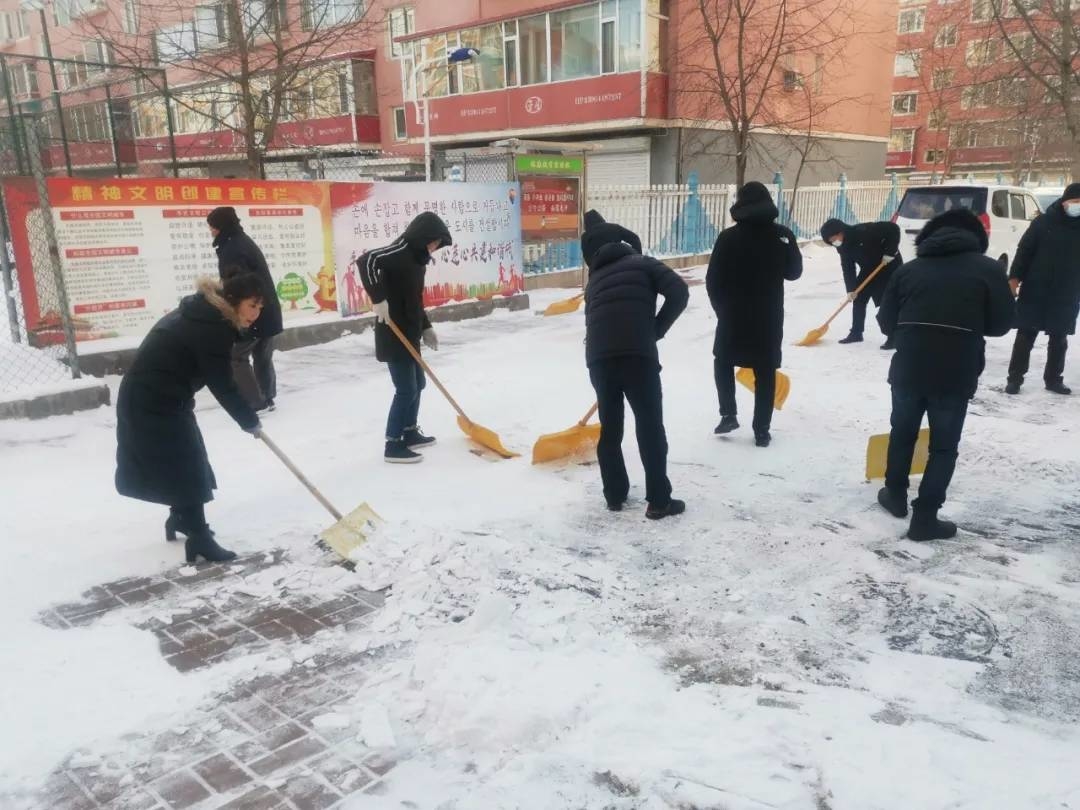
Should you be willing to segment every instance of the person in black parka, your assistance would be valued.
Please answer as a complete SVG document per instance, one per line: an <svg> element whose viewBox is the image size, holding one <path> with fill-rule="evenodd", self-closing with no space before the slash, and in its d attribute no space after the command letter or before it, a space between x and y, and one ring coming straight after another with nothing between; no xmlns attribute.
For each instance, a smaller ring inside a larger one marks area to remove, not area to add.
<svg viewBox="0 0 1080 810"><path fill-rule="evenodd" d="M924 412L930 424L929 459L913 508L908 538L919 541L952 537L956 532L956 525L938 519L955 467L969 399L974 396L985 362L985 336L1003 336L1013 327L1014 301L999 262L984 255L990 241L982 224L972 211L957 208L931 219L916 238L917 258L898 269L886 291L878 313L879 326L897 344L888 379L892 389L892 411L885 486L878 494L879 504L898 518L908 514L907 492L912 459Z"/></svg>
<svg viewBox="0 0 1080 810"><path fill-rule="evenodd" d="M646 477L647 518L655 520L683 512L686 504L671 497L672 488L666 472L667 442L663 421L659 355L657 345L687 305L689 293L687 284L675 272L654 258L642 256L634 245L641 245L635 234L617 225L605 222L597 211L588 211L580 246L590 272L585 292L586 361L598 401L601 435L597 451L605 499L611 511L621 511L629 495L629 481L621 448L624 428L624 399L628 400L635 416L637 441ZM657 295L664 297L663 307L657 312Z"/></svg>
<svg viewBox="0 0 1080 810"><path fill-rule="evenodd" d="M372 302L372 309L376 316L375 345L377 359L387 364L395 390L386 425L384 460L390 463L415 463L423 459L416 449L433 444L435 439L422 433L418 425L418 417L421 393L425 386L424 371L385 322L391 319L418 352L422 343L432 350L438 350L438 338L423 307L426 269L436 251L453 243L448 227L438 215L432 212L424 212L415 217L400 236L392 244L366 252L355 261L359 277Z"/></svg>
<svg viewBox="0 0 1080 810"><path fill-rule="evenodd" d="M893 272L904 263L899 253L900 227L893 222L876 222L850 226L838 219L829 219L821 227L821 236L825 242L837 248L840 258L845 287L852 302L852 326L849 335L838 342L844 344L862 342L867 308L870 300L878 307ZM884 260L888 261L887 265L857 297L852 296L854 292L879 265ZM881 349L890 350L894 347L888 339Z"/></svg>
<svg viewBox="0 0 1080 810"><path fill-rule="evenodd" d="M736 225L721 232L716 241L707 271L706 286L710 301L718 319L713 347L715 380L719 399L721 421L714 432L719 435L738 428L735 388L735 365L753 369L755 374L755 404L753 428L758 446L768 446L775 393L776 371L781 365L784 307L784 282L797 280L802 275L802 259L794 232L775 222L778 211L766 187L759 182L749 182L741 188L730 211Z"/></svg>
<svg viewBox="0 0 1080 810"><path fill-rule="evenodd" d="M223 282L232 274L254 273L262 284L264 307L259 318L234 346L233 362L236 381L244 397L255 410L274 410L277 393L276 373L273 362L274 338L283 331L282 311L273 280L264 255L252 238L244 231L234 207L218 207L206 217L218 258L220 276Z"/></svg>
<svg viewBox="0 0 1080 810"><path fill-rule="evenodd" d="M1045 388L1064 396L1072 393L1063 381L1068 335L1074 335L1080 301L1080 182L1067 187L1062 197L1032 222L1020 241L1009 275L1013 292L1018 293L1017 330L1008 375L1006 393L1018 394L1029 368L1030 354L1039 331L1048 333L1049 342L1044 377Z"/></svg>
<svg viewBox="0 0 1080 810"><path fill-rule="evenodd" d="M241 394L232 376L231 353L236 340L260 315L263 298L263 281L253 274L231 274L223 286L216 280L202 279L197 293L181 300L179 307L159 320L144 339L119 388L116 410L117 418L116 488L120 495L171 507L165 528L167 539L174 540L178 531L186 536L186 559L192 563L199 555L210 561L227 561L237 555L218 546L204 516L204 504L212 500L216 481L194 413L196 392L206 386L242 429L257 436L260 428L259 418Z"/></svg>

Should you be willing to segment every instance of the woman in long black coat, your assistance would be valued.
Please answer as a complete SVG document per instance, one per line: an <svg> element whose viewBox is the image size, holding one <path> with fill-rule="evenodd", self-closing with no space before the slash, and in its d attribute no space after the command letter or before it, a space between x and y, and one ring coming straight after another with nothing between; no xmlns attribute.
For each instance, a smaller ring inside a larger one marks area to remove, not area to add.
<svg viewBox="0 0 1080 810"><path fill-rule="evenodd" d="M194 414L195 394L205 385L243 430L258 436L259 418L241 394L232 376L231 350L240 333L260 316L263 297L262 281L256 275L248 273L230 277L223 285L216 280L202 279L197 293L183 299L178 308L161 319L144 339L131 366L121 382L117 402L117 454L116 489L122 495L171 507L165 529L167 539L174 540L178 532L186 536L186 560L194 563L198 557L217 562L231 560L237 555L218 546L204 516L204 504L212 500L216 482Z"/></svg>
<svg viewBox="0 0 1080 810"><path fill-rule="evenodd" d="M714 343L714 371L722 420L714 432L719 435L738 429L734 371L736 366L753 369L756 377L753 427L757 446L768 447L775 392L775 372L781 365L784 310L784 280L797 280L802 275L802 258L793 231L775 222L778 211L767 189L760 182L750 182L740 188L730 211L736 225L721 232L715 244L708 268L706 282L709 298L718 319Z"/></svg>

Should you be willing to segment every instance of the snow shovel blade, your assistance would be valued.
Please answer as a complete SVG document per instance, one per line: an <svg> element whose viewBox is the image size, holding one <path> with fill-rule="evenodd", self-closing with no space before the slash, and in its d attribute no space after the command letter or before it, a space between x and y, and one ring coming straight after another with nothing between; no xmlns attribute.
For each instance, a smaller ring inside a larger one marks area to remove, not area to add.
<svg viewBox="0 0 1080 810"><path fill-rule="evenodd" d="M354 550L364 544L384 521L368 504L364 503L342 518L320 534L320 539L347 561Z"/></svg>
<svg viewBox="0 0 1080 810"><path fill-rule="evenodd" d="M457 421L459 428L474 442L490 450L503 459L511 459L520 455L505 448L497 434L491 430L469 420L459 414Z"/></svg>
<svg viewBox="0 0 1080 810"><path fill-rule="evenodd" d="M889 443L889 433L871 436L868 442L866 460L866 480L883 479L886 474L887 459ZM910 475L922 475L925 471L928 462L929 450L929 428L924 428L919 432L914 451Z"/></svg>
<svg viewBox="0 0 1080 810"><path fill-rule="evenodd" d="M774 408L781 411L790 393L791 384L788 376L777 369L776 376L776 388L774 396ZM746 368L740 368L736 373L736 380L751 391L755 391L755 376L753 370Z"/></svg>
<svg viewBox="0 0 1080 810"><path fill-rule="evenodd" d="M584 298L584 292L571 298L555 302L551 304L544 310L543 315L548 316L567 314L574 312L578 309Z"/></svg>
<svg viewBox="0 0 1080 810"><path fill-rule="evenodd" d="M819 342L828 330L828 323L818 328L810 330L804 338L795 344L798 346L812 346Z"/></svg>
<svg viewBox="0 0 1080 810"><path fill-rule="evenodd" d="M532 459L532 464L541 464L559 460L595 450L600 437L601 427L599 423L582 425L578 424L564 431L540 436L534 445Z"/></svg>

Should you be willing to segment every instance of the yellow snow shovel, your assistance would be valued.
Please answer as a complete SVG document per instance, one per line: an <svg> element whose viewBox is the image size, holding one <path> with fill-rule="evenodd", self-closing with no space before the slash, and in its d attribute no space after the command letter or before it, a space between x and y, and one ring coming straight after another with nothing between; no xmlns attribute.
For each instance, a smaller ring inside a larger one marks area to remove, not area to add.
<svg viewBox="0 0 1080 810"><path fill-rule="evenodd" d="M584 291L574 297L555 302L549 305L543 312L544 317L549 316L568 314L576 311L584 299Z"/></svg>
<svg viewBox="0 0 1080 810"><path fill-rule="evenodd" d="M493 452L504 459L516 458L520 455L505 448L497 434L489 429L471 421L457 402L443 385L412 344L405 336L394 322L388 318L386 324L400 341L412 357L421 367L427 376L443 395L458 414L457 423L459 427L470 439Z"/></svg>
<svg viewBox="0 0 1080 810"><path fill-rule="evenodd" d="M789 377L777 369L776 374L776 385L774 399L774 406L775 410L781 410L790 392L791 383ZM735 376L737 381L751 391L755 391L755 375L753 370L748 368L739 368Z"/></svg>
<svg viewBox="0 0 1080 810"><path fill-rule="evenodd" d="M883 260L833 313L821 327L810 330L804 338L794 345L801 346L812 346L819 342L827 332L830 324L846 307L853 296L858 296L888 264L891 260Z"/></svg>
<svg viewBox="0 0 1080 810"><path fill-rule="evenodd" d="M890 434L886 433L871 436L868 442L866 458L866 480L883 479L886 474L887 458ZM924 428L919 432L915 447L910 474L915 475L922 475L925 471L928 462L929 450L929 428Z"/></svg>
<svg viewBox="0 0 1080 810"><path fill-rule="evenodd" d="M363 544L384 520L365 502L344 517L306 477L261 428L257 435L335 519L335 523L320 534L321 540L345 559L349 559L351 552Z"/></svg>
<svg viewBox="0 0 1080 810"><path fill-rule="evenodd" d="M569 429L557 433L541 435L533 447L532 464L537 464L549 462L573 456L586 450L593 450L600 439L601 424L587 424L598 408L598 403L595 403L578 423Z"/></svg>

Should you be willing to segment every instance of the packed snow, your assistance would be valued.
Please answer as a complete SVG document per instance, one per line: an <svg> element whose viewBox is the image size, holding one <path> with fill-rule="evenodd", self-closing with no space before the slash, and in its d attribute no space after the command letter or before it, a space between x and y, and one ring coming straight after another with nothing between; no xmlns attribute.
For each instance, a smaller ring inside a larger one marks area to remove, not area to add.
<svg viewBox="0 0 1080 810"><path fill-rule="evenodd" d="M377 652L351 703L315 720L321 729L346 729L398 759L378 791L346 799L349 808L696 808L834 810L881 808L1080 808L1079 599L1080 401L1043 392L1036 373L1019 399L1001 392L1011 339L991 340L983 385L972 404L946 514L962 527L956 540L916 546L902 537L907 525L881 512L863 472L867 436L889 428L888 363L872 325L863 345L840 347L846 312L816 348L789 345L825 318L844 295L835 251L807 245L805 278L788 286L785 362L793 393L773 424L773 447L756 449L748 423L753 397L739 392L745 427L723 440L711 435L718 415L710 361L714 320L702 285L692 287L690 307L661 345L671 480L688 513L656 524L644 520L643 480L629 424L625 449L634 487L627 512L606 512L595 463L530 467L527 453L537 436L574 425L594 400L583 363L583 316L541 318L536 312L568 291L533 293L533 310L438 326L442 350L428 359L473 420L493 429L524 458L504 462L476 452L455 427L453 410L429 386L420 418L440 441L417 467L386 466L380 456L390 381L374 357L370 333L279 355L279 410L265 417L265 429L342 510L369 502L387 522L354 556L355 573L326 563L309 587L328 590L343 576L389 591L385 605L351 641L355 649ZM116 749L127 736L184 726L194 706L256 668L302 666L302 660L240 661L181 675L164 663L152 636L117 620L59 632L37 623L39 611L105 581L183 567L182 550L161 541L162 508L119 498L112 488L115 412L101 410L39 422L0 422L0 493L5 521L0 597L6 640L1 692L0 797L38 782L73 753ZM221 488L207 514L222 543L242 553L280 547L316 563L322 554L311 539L330 519L282 466L204 395L198 413ZM243 587L274 588L271 574Z"/></svg>

